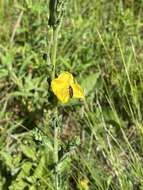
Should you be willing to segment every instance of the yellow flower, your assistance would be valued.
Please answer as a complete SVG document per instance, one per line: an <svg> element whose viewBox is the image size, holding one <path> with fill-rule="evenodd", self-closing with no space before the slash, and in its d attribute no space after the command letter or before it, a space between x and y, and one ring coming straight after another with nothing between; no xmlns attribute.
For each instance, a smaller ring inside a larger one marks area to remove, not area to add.
<svg viewBox="0 0 143 190"><path fill-rule="evenodd" d="M51 85L52 90L59 100L63 103L69 102L68 101L69 99L73 97L74 98L84 98L84 94L83 90L80 85L75 82L72 74L68 72L64 72L60 74L57 79L52 80Z"/></svg>
<svg viewBox="0 0 143 190"><path fill-rule="evenodd" d="M80 185L83 190L88 190L89 188L89 180L86 178L80 181Z"/></svg>

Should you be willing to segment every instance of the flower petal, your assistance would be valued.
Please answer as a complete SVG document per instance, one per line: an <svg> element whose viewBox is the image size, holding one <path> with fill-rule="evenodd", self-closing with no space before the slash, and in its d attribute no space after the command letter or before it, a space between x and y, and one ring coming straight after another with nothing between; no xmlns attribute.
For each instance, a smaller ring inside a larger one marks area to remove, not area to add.
<svg viewBox="0 0 143 190"><path fill-rule="evenodd" d="M52 80L51 85L52 90L53 92L61 102L66 103L70 98L71 97L72 97L70 93L71 93L70 88L72 91L74 99L75 98L84 98L84 93L82 88L75 82L74 83L73 75L71 73L67 72L64 72L60 74L57 79Z"/></svg>
<svg viewBox="0 0 143 190"><path fill-rule="evenodd" d="M80 85L76 84L78 83L74 83L72 84L71 85L71 86L73 90L73 97L76 98L84 98L84 92Z"/></svg>
<svg viewBox="0 0 143 190"><path fill-rule="evenodd" d="M69 93L69 87L67 83L62 81L63 80L55 79L51 82L51 87L53 92L61 102L66 103L69 99L70 98Z"/></svg>
<svg viewBox="0 0 143 190"><path fill-rule="evenodd" d="M74 82L73 77L74 76L70 73L68 72L64 72L62 73L58 76L58 80L59 80L64 83L67 83L69 85Z"/></svg>

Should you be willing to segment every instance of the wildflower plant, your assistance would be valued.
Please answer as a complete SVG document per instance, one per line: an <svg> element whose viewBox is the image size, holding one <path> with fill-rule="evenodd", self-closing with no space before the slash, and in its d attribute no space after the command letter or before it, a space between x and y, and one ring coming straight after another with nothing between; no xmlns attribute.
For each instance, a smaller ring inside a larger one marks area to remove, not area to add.
<svg viewBox="0 0 143 190"><path fill-rule="evenodd" d="M50 56L50 61L53 67L51 79L51 89L56 97L63 103L67 103L68 102L70 98L84 98L84 92L80 85L75 81L72 74L68 72L61 72L57 79L56 77L55 79L56 69L56 55L57 49L58 35L61 24L64 11L66 2L65 0L50 0L49 5L49 25L52 31L51 39ZM70 163L71 161L68 156L63 155L60 159L59 156L59 151L61 148L60 140L61 132L61 125L59 125L59 122L56 122L53 127L54 129L54 153L55 173L55 188L56 190L60 190L63 183L61 176L62 176L62 172L61 165L63 166L66 165L66 162ZM59 120L59 116L57 107L55 104L54 113L55 121Z"/></svg>

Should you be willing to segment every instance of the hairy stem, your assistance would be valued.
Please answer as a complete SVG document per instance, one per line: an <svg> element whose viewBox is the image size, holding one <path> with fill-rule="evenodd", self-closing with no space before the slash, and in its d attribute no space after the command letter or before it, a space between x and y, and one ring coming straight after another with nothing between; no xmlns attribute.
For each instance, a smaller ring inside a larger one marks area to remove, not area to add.
<svg viewBox="0 0 143 190"><path fill-rule="evenodd" d="M54 161L56 165L55 171L56 169L55 173L56 172L55 178L55 182L56 190L59 190L59 175L57 170L58 158L58 135L59 131L58 133L59 130L57 126L55 126L54 133Z"/></svg>
<svg viewBox="0 0 143 190"><path fill-rule="evenodd" d="M55 77L56 62L56 57L57 47L58 33L60 26L53 28L53 35L52 33L53 37L51 51L51 62L53 66L52 77L53 80Z"/></svg>

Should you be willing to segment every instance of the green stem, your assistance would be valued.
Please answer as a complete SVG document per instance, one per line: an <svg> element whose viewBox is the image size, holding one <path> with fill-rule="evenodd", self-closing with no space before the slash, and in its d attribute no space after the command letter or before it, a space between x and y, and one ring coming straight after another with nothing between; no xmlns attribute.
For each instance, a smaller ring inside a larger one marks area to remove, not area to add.
<svg viewBox="0 0 143 190"><path fill-rule="evenodd" d="M56 165L58 162L58 128L59 127L55 126L54 133L54 159Z"/></svg>
<svg viewBox="0 0 143 190"><path fill-rule="evenodd" d="M57 169L58 161L59 157L58 159L58 136L59 130L57 126L55 126L54 133L54 161L56 165L55 171L56 169L55 173L56 171L55 180L55 184L56 190L59 190L59 174Z"/></svg>
<svg viewBox="0 0 143 190"><path fill-rule="evenodd" d="M55 189L57 190L61 190L60 179L61 179L60 176L60 172L58 168L59 156L58 157L59 147L60 146L59 142L60 128L59 124L58 111L56 107L55 112L55 116L54 131L54 155L55 171Z"/></svg>
<svg viewBox="0 0 143 190"><path fill-rule="evenodd" d="M60 25L57 27L53 28L53 34L52 35L53 37L51 51L51 62L53 66L52 77L53 80L55 77L56 62L56 57L57 47L58 33L60 26Z"/></svg>

